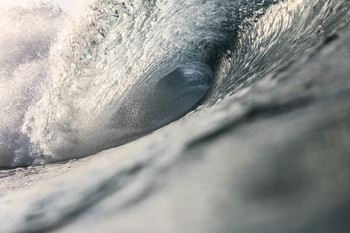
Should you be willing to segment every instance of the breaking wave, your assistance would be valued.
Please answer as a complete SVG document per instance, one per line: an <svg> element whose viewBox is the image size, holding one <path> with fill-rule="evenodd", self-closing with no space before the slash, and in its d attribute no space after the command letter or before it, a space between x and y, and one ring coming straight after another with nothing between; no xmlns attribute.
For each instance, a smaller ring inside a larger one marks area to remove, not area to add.
<svg viewBox="0 0 350 233"><path fill-rule="evenodd" d="M145 0L129 1L95 0L87 3L82 0L73 7L65 1L60 3L35 1L24 4L20 1L0 4L5 13L0 16L0 128L0 168L42 164L90 155L102 150L120 145L147 134L183 116L190 111L205 111L221 101L264 79L290 62L308 53L310 49L343 25L334 26L332 22L349 22L349 2L345 0L312 0L308 1L246 0L188 0L184 1L174 0Z"/></svg>

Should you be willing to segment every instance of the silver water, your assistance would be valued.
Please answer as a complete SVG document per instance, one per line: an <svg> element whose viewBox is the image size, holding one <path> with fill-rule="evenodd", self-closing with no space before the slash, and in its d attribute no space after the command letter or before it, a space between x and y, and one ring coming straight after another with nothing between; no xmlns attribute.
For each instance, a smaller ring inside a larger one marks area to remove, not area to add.
<svg viewBox="0 0 350 233"><path fill-rule="evenodd" d="M0 166L8 168L18 166L39 165L0 171L0 229L4 232L76 232L88 229L93 232L183 232L327 232L347 232L348 188L349 103L349 4L348 0L246 1L115 1L100 0L91 2L77 1L72 5L62 2L41 3L16 1L1 4L5 13L1 15L0 56L1 71Z"/></svg>

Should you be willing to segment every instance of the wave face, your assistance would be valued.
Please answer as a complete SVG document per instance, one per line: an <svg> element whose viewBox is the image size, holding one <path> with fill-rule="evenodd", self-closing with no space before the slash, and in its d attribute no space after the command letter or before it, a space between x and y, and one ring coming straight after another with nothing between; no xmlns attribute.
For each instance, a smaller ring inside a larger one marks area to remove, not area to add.
<svg viewBox="0 0 350 233"><path fill-rule="evenodd" d="M221 100L230 98L250 86L267 79L275 70L281 69L287 64L302 57L323 39L349 23L348 0L271 1L188 0L162 0L152 1L140 0L129 2L105 0L96 0L91 2L77 1L78 8L68 8L66 3L52 4L37 2L4 4L5 14L0 15L0 27L2 32L0 36L0 107L0 168L34 165L91 155L101 150L117 146L149 133L179 118L200 105L194 112L205 112L216 106L220 106Z"/></svg>

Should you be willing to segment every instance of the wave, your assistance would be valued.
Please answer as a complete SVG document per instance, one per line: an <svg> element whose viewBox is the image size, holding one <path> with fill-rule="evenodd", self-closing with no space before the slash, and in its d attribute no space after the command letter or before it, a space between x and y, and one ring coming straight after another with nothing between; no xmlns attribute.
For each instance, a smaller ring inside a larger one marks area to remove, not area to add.
<svg viewBox="0 0 350 233"><path fill-rule="evenodd" d="M96 0L88 3L81 1L79 7L68 9L66 3L46 3L34 1L25 5L19 3L5 6L6 13L1 16L0 57L1 100L0 131L0 167L10 167L36 165L90 155L102 150L120 145L147 134L180 118L189 111L206 112L214 106L220 105L220 101L231 97L263 80L268 81L273 72L306 55L323 39L346 25L349 20L348 1L331 0L315 1L245 1L212 0L168 1L162 0L152 1L140 0L131 2Z"/></svg>

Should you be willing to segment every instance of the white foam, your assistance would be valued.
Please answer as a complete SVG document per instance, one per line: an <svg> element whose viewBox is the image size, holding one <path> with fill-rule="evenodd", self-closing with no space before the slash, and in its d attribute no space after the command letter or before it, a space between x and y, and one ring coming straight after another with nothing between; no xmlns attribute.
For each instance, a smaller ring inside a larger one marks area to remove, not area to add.
<svg viewBox="0 0 350 233"><path fill-rule="evenodd" d="M9 1L4 0L0 4L1 12L0 17L0 110L0 167L9 166L24 165L30 160L28 153L29 146L28 139L21 131L24 116L29 106L39 100L47 88L51 80L49 59L50 55L50 49L56 38L57 33L64 25L64 17L66 14L59 5L41 1L19 1L21 0ZM29 158L23 160L23 156Z"/></svg>

